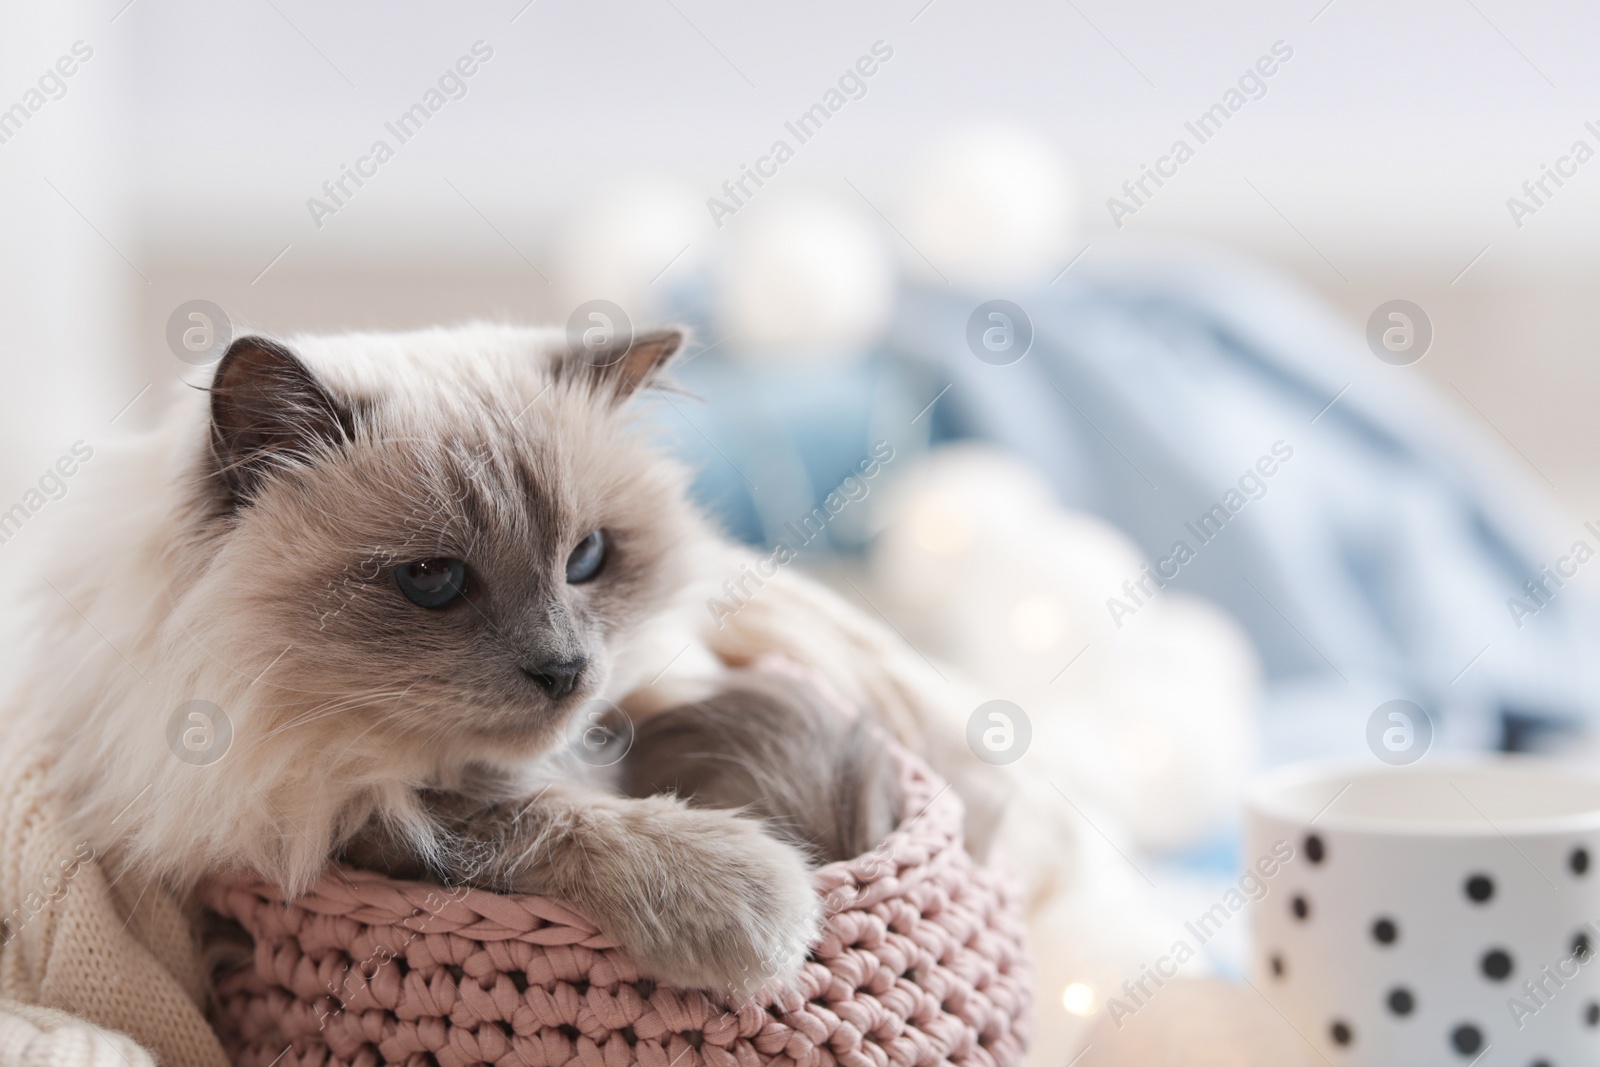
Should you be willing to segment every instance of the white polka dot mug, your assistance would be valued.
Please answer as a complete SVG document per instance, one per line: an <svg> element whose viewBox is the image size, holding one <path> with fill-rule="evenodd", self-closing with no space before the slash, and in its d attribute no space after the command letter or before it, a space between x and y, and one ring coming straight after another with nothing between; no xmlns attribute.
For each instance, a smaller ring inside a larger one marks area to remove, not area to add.
<svg viewBox="0 0 1600 1067"><path fill-rule="evenodd" d="M1571 766L1532 758L1431 759L1426 766L1375 769L1370 763L1290 767L1264 778L1248 795L1246 860L1294 851L1253 908L1252 983L1329 1063L1354 1067L1575 1067L1600 1063L1600 778Z"/></svg>

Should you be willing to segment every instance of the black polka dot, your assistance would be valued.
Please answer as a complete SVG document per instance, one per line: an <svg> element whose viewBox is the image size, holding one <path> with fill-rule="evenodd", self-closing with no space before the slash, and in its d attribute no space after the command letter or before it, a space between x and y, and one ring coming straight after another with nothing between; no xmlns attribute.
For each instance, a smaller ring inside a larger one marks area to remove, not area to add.
<svg viewBox="0 0 1600 1067"><path fill-rule="evenodd" d="M1320 864L1325 857L1325 848L1323 840L1317 834L1308 834L1304 841L1304 851L1312 864Z"/></svg>
<svg viewBox="0 0 1600 1067"><path fill-rule="evenodd" d="M1576 876L1582 876L1587 873L1590 865L1590 855L1586 848L1580 846L1573 849L1569 855L1568 860L1569 869Z"/></svg>
<svg viewBox="0 0 1600 1067"><path fill-rule="evenodd" d="M1592 951L1591 940L1587 932L1581 931L1574 935L1571 944L1571 953L1581 961L1586 962L1590 958Z"/></svg>
<svg viewBox="0 0 1600 1067"><path fill-rule="evenodd" d="M1349 1046L1353 1039L1353 1033L1349 1025L1341 1020L1335 1020L1330 1027L1330 1036L1335 1043L1341 1046Z"/></svg>
<svg viewBox="0 0 1600 1067"><path fill-rule="evenodd" d="M1484 903L1491 899L1494 893L1494 884L1488 876L1480 874L1475 874L1467 879L1464 887L1466 895L1473 901L1477 903Z"/></svg>
<svg viewBox="0 0 1600 1067"><path fill-rule="evenodd" d="M1398 937L1398 930L1394 921L1386 917L1377 919L1374 923L1371 930L1372 936L1378 943L1386 945L1394 943Z"/></svg>
<svg viewBox="0 0 1600 1067"><path fill-rule="evenodd" d="M1501 949L1493 949L1488 951L1481 957L1480 968L1485 976L1496 981L1503 981L1510 975L1513 969L1512 959L1508 953Z"/></svg>
<svg viewBox="0 0 1600 1067"><path fill-rule="evenodd" d="M1550 1061L1542 1059L1532 1062L1531 1067L1551 1067Z"/></svg>
<svg viewBox="0 0 1600 1067"><path fill-rule="evenodd" d="M1388 995L1386 1001L1389 1011L1398 1016L1407 1016L1415 1009L1415 999L1412 993L1404 987L1395 987Z"/></svg>
<svg viewBox="0 0 1600 1067"><path fill-rule="evenodd" d="M1310 907L1308 902L1305 897L1298 895L1292 898L1291 905L1292 912L1297 919L1304 920L1308 918L1310 911Z"/></svg>
<svg viewBox="0 0 1600 1067"><path fill-rule="evenodd" d="M1282 978L1285 973L1285 965L1281 955L1275 954L1270 959L1270 967L1275 978Z"/></svg>
<svg viewBox="0 0 1600 1067"><path fill-rule="evenodd" d="M1591 1001L1586 1007L1584 1013L1584 1018L1586 1025L1592 1028L1600 1027L1600 1002Z"/></svg>
<svg viewBox="0 0 1600 1067"><path fill-rule="evenodd" d="M1474 1025L1468 1023L1459 1025L1453 1030L1450 1036L1450 1042L1455 1051L1464 1056L1474 1055L1482 1047L1483 1039L1481 1031Z"/></svg>

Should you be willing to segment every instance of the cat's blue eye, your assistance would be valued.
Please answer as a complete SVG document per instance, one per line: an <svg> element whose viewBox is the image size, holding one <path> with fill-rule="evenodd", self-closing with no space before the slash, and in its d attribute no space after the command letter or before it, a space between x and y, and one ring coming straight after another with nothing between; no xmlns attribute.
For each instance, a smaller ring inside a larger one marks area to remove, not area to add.
<svg viewBox="0 0 1600 1067"><path fill-rule="evenodd" d="M604 532L597 529L585 537L571 552L566 563L566 579L569 584L580 584L592 580L599 574L605 561L607 544Z"/></svg>
<svg viewBox="0 0 1600 1067"><path fill-rule="evenodd" d="M396 580L402 592L414 603L422 607L432 609L442 608L464 593L466 586L466 569L463 560L440 557L401 565L396 570Z"/></svg>

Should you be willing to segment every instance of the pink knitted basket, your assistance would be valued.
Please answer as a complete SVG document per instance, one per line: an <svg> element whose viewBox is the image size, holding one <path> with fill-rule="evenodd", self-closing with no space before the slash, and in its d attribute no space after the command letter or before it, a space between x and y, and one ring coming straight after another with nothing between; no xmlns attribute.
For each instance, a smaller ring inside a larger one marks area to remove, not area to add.
<svg viewBox="0 0 1600 1067"><path fill-rule="evenodd" d="M215 885L206 892L210 907L242 924L255 938L255 965L218 980L216 1021L239 1067L405 1066L485 1064L524 1067L754 1067L759 1064L858 1067L1020 1064L1031 1028L1031 976L1017 886L1000 871L974 862L962 848L962 803L920 760L899 751L905 806L900 826L873 852L814 872L829 917L797 988L740 1005L645 980L625 955L579 913L549 899L399 882L358 870L333 871L306 895L290 901L266 883Z"/></svg>

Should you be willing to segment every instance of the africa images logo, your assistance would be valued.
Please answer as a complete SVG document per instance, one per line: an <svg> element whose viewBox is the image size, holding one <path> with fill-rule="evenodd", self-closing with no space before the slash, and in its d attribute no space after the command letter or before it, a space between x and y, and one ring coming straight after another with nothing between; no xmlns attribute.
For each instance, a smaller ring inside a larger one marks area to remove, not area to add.
<svg viewBox="0 0 1600 1067"><path fill-rule="evenodd" d="M894 49L882 39L871 44L870 54L861 56L839 76L835 85L824 92L821 99L783 126L795 143L781 137L773 141L767 153L756 158L753 164L740 164L740 173L721 184L722 197L710 196L705 203L712 220L720 230L726 219L738 213L769 180L777 176L781 167L796 156L796 146L804 144L820 133L824 125L850 101L863 99L868 93L868 82L894 55Z"/></svg>
<svg viewBox="0 0 1600 1067"><path fill-rule="evenodd" d="M428 122L450 102L464 99L469 93L468 79L474 76L494 55L494 49L482 39L471 44L470 53L462 55L422 94L421 98L384 126L394 140L394 146L385 138L376 139L367 153L357 158L354 165L341 164L339 173L322 184L323 197L311 196L305 202L316 229L324 227L326 218L337 214L369 180L377 176L380 167L395 156L397 146L405 144L419 133Z"/></svg>
<svg viewBox="0 0 1600 1067"><path fill-rule="evenodd" d="M1138 213L1167 182L1178 175L1180 167L1194 158L1198 147L1212 140L1229 120L1249 103L1264 98L1269 91L1268 80L1294 56L1294 48L1281 39L1271 45L1270 54L1261 56L1222 94L1221 98L1194 119L1184 123L1185 132L1195 141L1192 145L1187 137L1177 137L1167 153L1156 158L1154 165L1142 164L1140 175L1123 182L1121 188L1125 198L1108 197L1106 204L1111 220L1118 229L1122 228L1125 219Z"/></svg>

